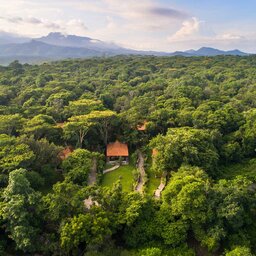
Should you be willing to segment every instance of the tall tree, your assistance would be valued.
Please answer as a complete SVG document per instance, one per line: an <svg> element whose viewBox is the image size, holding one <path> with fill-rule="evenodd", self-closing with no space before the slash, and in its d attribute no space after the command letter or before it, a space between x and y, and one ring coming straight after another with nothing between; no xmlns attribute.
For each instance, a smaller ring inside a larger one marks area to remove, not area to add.
<svg viewBox="0 0 256 256"><path fill-rule="evenodd" d="M74 137L76 138L77 144L78 147L82 147L85 139L85 137L89 130L94 124L88 117L87 115L82 115L80 116L74 116L70 117L63 127L64 133L64 137L67 139L71 139Z"/></svg>
<svg viewBox="0 0 256 256"><path fill-rule="evenodd" d="M0 172L6 173L7 172L15 169L19 167L26 167L30 165L34 159L34 155L33 151L31 151L28 145L21 142L14 137L11 137L7 135L2 134L1 136L0 134Z"/></svg>
<svg viewBox="0 0 256 256"><path fill-rule="evenodd" d="M89 120L95 124L99 131L106 146L108 142L109 131L113 120L113 119L117 117L116 113L110 110L105 110L103 111L93 111L89 114L87 116L88 120Z"/></svg>
<svg viewBox="0 0 256 256"><path fill-rule="evenodd" d="M153 162L153 166L156 171L160 173L164 171L175 171L183 164L193 165L201 167L208 171L214 175L214 171L216 167L218 160L218 154L216 148L214 147L212 134L206 130L205 130L186 127L182 128L170 128L165 136L159 135L151 141L151 147L157 149L158 153L155 158Z"/></svg>
<svg viewBox="0 0 256 256"><path fill-rule="evenodd" d="M23 125L24 120L19 114L16 114L12 115L0 115L0 133L4 133L8 135L17 135L17 133L22 127L22 123Z"/></svg>
<svg viewBox="0 0 256 256"><path fill-rule="evenodd" d="M54 140L59 135L60 131L60 130L57 126L56 128L56 124L54 120L51 116L40 114L35 116L30 120L28 120L28 121L24 126L23 132L28 135L33 135L36 140L37 138L37 140L42 138L45 137L49 140Z"/></svg>
<svg viewBox="0 0 256 256"><path fill-rule="evenodd" d="M11 172L9 177L9 181L8 185L3 192L3 200L1 204L1 208L0 213L4 221L6 226L6 230L9 234L11 239L15 241L17 248L26 252L33 252L39 250L40 246L39 239L40 226L42 223L40 222L41 214L40 208L41 200L41 195L33 190L30 186L30 184L26 177L26 170L22 169L18 169Z"/></svg>

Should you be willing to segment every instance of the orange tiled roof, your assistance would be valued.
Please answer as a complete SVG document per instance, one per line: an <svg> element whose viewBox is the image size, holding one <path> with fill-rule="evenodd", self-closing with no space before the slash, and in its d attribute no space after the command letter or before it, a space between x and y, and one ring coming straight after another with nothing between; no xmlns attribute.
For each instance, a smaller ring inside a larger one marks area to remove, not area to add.
<svg viewBox="0 0 256 256"><path fill-rule="evenodd" d="M64 122L60 123L56 123L56 126L60 128L63 128L65 124Z"/></svg>
<svg viewBox="0 0 256 256"><path fill-rule="evenodd" d="M156 148L153 148L152 153L152 155L153 157L157 155L159 152Z"/></svg>
<svg viewBox="0 0 256 256"><path fill-rule="evenodd" d="M107 157L116 156L129 156L128 148L127 144L122 143L118 141L116 141L116 142L108 144L107 147L107 154L106 152Z"/></svg>
<svg viewBox="0 0 256 256"><path fill-rule="evenodd" d="M137 126L137 130L140 131L145 131L146 130L146 126L148 122L146 121L145 120L143 124L138 124Z"/></svg>
<svg viewBox="0 0 256 256"><path fill-rule="evenodd" d="M68 146L69 147L64 148L58 155L61 160L65 160L73 151L72 147Z"/></svg>

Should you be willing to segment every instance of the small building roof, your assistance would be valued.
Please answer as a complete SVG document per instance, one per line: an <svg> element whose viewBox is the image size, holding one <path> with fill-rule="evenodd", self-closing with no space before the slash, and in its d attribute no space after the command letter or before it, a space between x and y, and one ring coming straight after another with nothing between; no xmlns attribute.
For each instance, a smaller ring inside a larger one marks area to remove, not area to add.
<svg viewBox="0 0 256 256"><path fill-rule="evenodd" d="M136 128L137 128L138 131L145 131L146 129L147 123L149 123L145 120L142 124L138 124Z"/></svg>
<svg viewBox="0 0 256 256"><path fill-rule="evenodd" d="M69 146L65 148L61 151L60 151L58 155L61 160L64 160L69 157L70 154L74 151L72 147L70 146Z"/></svg>
<svg viewBox="0 0 256 256"><path fill-rule="evenodd" d="M64 122L60 123L56 123L56 126L59 128L63 128L65 124Z"/></svg>
<svg viewBox="0 0 256 256"><path fill-rule="evenodd" d="M128 145L124 143L122 143L118 141L116 141L116 142L108 144L107 147L107 154L106 152L107 157L122 156L129 156L128 147Z"/></svg>
<svg viewBox="0 0 256 256"><path fill-rule="evenodd" d="M93 205L98 206L99 206L99 203L98 202L93 200L91 196L88 197L90 198L85 199L84 202L84 206L88 209L90 209Z"/></svg>
<svg viewBox="0 0 256 256"><path fill-rule="evenodd" d="M158 155L159 151L155 148L153 148L152 153L153 158L154 157Z"/></svg>

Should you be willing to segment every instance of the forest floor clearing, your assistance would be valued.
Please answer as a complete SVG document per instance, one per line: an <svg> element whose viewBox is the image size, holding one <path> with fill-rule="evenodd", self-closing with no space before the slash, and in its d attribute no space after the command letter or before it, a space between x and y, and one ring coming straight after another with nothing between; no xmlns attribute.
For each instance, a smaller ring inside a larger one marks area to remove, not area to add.
<svg viewBox="0 0 256 256"><path fill-rule="evenodd" d="M121 166L114 171L106 173L103 175L102 186L105 187L112 187L112 186L120 177L124 193L125 192L131 192L133 189L133 181L134 183L133 175L133 171L135 168L134 166L128 165L124 165L126 166Z"/></svg>
<svg viewBox="0 0 256 256"><path fill-rule="evenodd" d="M152 196L154 195L154 191L157 189L160 184L161 180L161 178L155 176L155 175L150 168L148 169L147 170L147 175L148 181L146 185L147 186L146 189L147 194Z"/></svg>

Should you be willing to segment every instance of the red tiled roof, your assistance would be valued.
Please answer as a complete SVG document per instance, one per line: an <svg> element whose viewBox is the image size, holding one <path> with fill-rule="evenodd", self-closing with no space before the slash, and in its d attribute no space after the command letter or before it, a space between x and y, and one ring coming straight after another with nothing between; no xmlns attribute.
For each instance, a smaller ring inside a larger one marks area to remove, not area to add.
<svg viewBox="0 0 256 256"><path fill-rule="evenodd" d="M60 123L56 123L56 126L60 128L63 128L65 124L64 122Z"/></svg>
<svg viewBox="0 0 256 256"><path fill-rule="evenodd" d="M116 156L129 156L128 148L127 144L122 143L118 141L116 141L116 142L108 144L107 147L107 154L106 152L107 157Z"/></svg>
<svg viewBox="0 0 256 256"><path fill-rule="evenodd" d="M74 151L72 147L68 146L69 147L64 148L58 155L61 160L64 160Z"/></svg>
<svg viewBox="0 0 256 256"><path fill-rule="evenodd" d="M158 156L156 155L160 152L155 148L153 148L152 153L153 158L154 156Z"/></svg>
<svg viewBox="0 0 256 256"><path fill-rule="evenodd" d="M143 124L138 124L137 126L137 130L140 131L145 131L146 129L147 123L149 122L145 121L144 122Z"/></svg>

